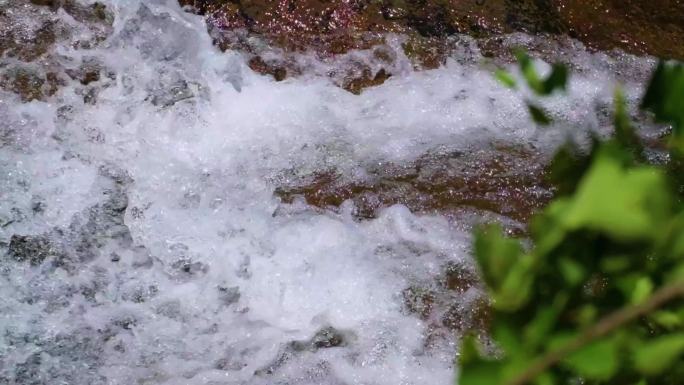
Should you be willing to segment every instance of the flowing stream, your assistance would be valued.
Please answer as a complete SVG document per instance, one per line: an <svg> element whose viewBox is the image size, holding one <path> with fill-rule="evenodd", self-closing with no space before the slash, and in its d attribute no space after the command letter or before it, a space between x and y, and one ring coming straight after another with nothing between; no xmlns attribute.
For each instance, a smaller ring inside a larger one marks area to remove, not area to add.
<svg viewBox="0 0 684 385"><path fill-rule="evenodd" d="M351 201L329 210L310 206L300 198L286 205L273 191L292 180L332 167L347 178L363 178L368 169L389 164L406 164L431 151L466 151L475 143L491 140L531 143L545 153L576 127L601 130L617 79L634 99L653 59L588 52L578 43L555 55L572 61L574 74L567 97L553 97L544 104L560 122L551 129L540 129L531 124L520 94L498 84L477 51L467 45L439 69L415 72L399 52L391 79L356 96L334 85L323 73L338 64L302 55L313 71L279 82L251 71L243 54L214 48L203 18L185 12L172 0L106 0L111 25L95 27L63 10L54 12L29 5L12 7L13 0L0 1L16 41L32 41L38 24L49 18L60 32L45 59L0 58L0 72L9 73L21 64L39 72L57 68L75 71L90 66L96 68L97 79L66 79L44 100L23 100L18 94L0 90L0 384L393 384L453 384L458 332L434 328L433 316L420 317L407 309L406 288L430 287L438 292L445 265L471 266L469 224L439 213L415 213L400 204L383 208L374 219L358 219ZM476 286L442 295L442 302L467 315L482 291ZM508 36L524 44L528 36ZM536 62L543 72L549 64Z"/></svg>

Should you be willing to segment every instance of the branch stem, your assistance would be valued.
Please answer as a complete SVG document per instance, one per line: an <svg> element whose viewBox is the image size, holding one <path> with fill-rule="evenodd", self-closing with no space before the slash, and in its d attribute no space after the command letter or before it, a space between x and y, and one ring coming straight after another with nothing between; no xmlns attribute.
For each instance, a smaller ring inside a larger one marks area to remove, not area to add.
<svg viewBox="0 0 684 385"><path fill-rule="evenodd" d="M528 383L534 379L548 368L556 364L570 354L576 351L595 340L608 334L623 325L630 322L639 317L649 313L676 298L680 297L684 297L684 282L679 282L665 286L658 290L643 302L639 304L623 308L606 316L594 325L584 331L576 338L561 347L546 354L536 361L522 373L510 381L505 385L523 385Z"/></svg>

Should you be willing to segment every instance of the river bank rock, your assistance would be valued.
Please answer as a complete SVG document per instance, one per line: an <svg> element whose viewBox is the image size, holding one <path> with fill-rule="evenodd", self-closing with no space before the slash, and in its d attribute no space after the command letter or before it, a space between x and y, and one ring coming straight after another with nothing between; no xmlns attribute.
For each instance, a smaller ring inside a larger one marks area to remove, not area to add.
<svg viewBox="0 0 684 385"><path fill-rule="evenodd" d="M277 1L255 0L178 0L187 10L205 16L210 32L221 49L237 49L261 59L265 47L277 47L284 58L293 52L312 52L321 58L331 58L356 50L366 50L385 44L387 34L399 34L405 38L400 48L418 70L439 67L453 52L453 37L465 34L474 38L485 56L508 55L508 50L497 45L497 39L504 34L520 32L552 38L556 36L578 39L590 49L608 51L619 49L628 53L678 59L684 59L684 45L678 43L684 40L684 3L679 0L650 2L639 0L620 1L604 0L590 3L574 0L354 0L281 0ZM289 64L276 70L263 66L250 66L258 72L280 79L303 71L291 60L284 60ZM361 88L381 84L372 76L362 75L342 83L343 87L357 94ZM345 86L350 82L358 85ZM390 73L389 67L383 70Z"/></svg>

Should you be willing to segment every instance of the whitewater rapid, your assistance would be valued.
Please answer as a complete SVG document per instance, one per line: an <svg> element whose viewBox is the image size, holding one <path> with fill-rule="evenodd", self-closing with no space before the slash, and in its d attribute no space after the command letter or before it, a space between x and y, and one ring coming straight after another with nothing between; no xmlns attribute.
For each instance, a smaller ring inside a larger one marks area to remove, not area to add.
<svg viewBox="0 0 684 385"><path fill-rule="evenodd" d="M438 70L415 72L399 52L392 79L354 96L314 73L278 82L250 71L242 54L215 49L202 18L184 12L173 0L104 0L114 17L112 33L94 49L78 49L66 42L56 44L54 60L67 67L88 61L98 63L102 77L89 86L71 80L45 101L22 102L16 95L0 90L0 383L12 384L453 384L458 336L448 333L427 344L428 322L407 311L403 291L411 285L432 285L448 263L470 265L468 230L441 215L416 215L401 205L385 208L375 220L355 219L351 202L328 212L310 207L301 199L285 206L273 193L280 183L332 167L356 178L371 164L408 162L436 148L461 148L475 139L496 137L545 145L559 136L531 125L519 94L501 87L474 53L467 61L455 56ZM567 98L554 98L546 103L551 113L590 128L601 125L596 103L610 103L614 79L606 74L618 65L648 68L652 61L633 58L615 65L608 56L575 51L578 72ZM79 34L89 33L64 11L58 15ZM466 302L479 290L474 287L452 300ZM2 58L0 70L16 59Z"/></svg>

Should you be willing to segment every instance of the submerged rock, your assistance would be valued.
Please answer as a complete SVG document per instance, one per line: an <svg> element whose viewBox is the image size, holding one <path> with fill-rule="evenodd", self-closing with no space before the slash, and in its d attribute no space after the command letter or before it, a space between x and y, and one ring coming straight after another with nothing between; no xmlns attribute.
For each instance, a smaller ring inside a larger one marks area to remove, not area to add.
<svg viewBox="0 0 684 385"><path fill-rule="evenodd" d="M18 262L28 262L33 266L40 265L46 258L63 255L63 250L60 250L48 236L41 235L37 236L31 236L13 235L10 240L8 251L8 256L12 259Z"/></svg>
<svg viewBox="0 0 684 385"><path fill-rule="evenodd" d="M98 2L88 5L72 0L17 0L0 3L0 58L17 59L8 61L11 65L0 66L0 89L18 94L22 101L45 100L55 94L70 79L78 79L84 86L100 79L100 68L86 58L79 69L69 68L55 51L55 47L60 44L66 44L77 49L93 48L112 33L113 15L104 5ZM75 23L61 16L59 12L65 12Z"/></svg>
<svg viewBox="0 0 684 385"><path fill-rule="evenodd" d="M274 373L296 355L306 352L315 352L320 349L339 347L345 347L349 342L349 340L354 338L353 333L339 330L333 327L328 326L321 329L309 340L301 341L294 341L290 342L281 348L274 361L266 367L256 370L254 374L259 376L270 375Z"/></svg>

